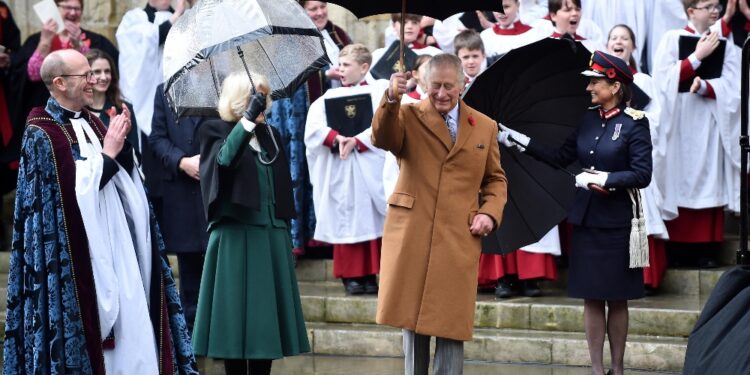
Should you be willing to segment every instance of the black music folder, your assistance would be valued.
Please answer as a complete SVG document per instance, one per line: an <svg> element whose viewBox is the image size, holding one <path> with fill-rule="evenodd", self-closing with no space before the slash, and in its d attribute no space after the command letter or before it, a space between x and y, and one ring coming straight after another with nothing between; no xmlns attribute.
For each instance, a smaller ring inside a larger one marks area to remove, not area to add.
<svg viewBox="0 0 750 375"><path fill-rule="evenodd" d="M370 94L359 94L357 95L325 99L325 107L328 126L335 130L340 134L346 137L352 137L360 133L370 127L373 117L372 100Z"/></svg>
<svg viewBox="0 0 750 375"><path fill-rule="evenodd" d="M386 50L382 56L372 67L370 71L371 75L376 79L390 79L390 76L398 70L400 59L400 41L394 41ZM415 65L417 57L417 54L409 48L405 46L404 53L404 58L405 72L412 70Z"/></svg>
<svg viewBox="0 0 750 375"><path fill-rule="evenodd" d="M633 108L640 110L644 110L646 106L650 103L651 99L640 87L634 83L630 85L632 93L632 97L629 105Z"/></svg>
<svg viewBox="0 0 750 375"><path fill-rule="evenodd" d="M704 59L699 67L696 71L696 75L704 79L712 79L721 77L723 68L726 45L726 39L720 39L720 43L713 53ZM696 45L701 37L682 35L679 39L679 59L682 60L686 58L695 51ZM688 92L694 80L688 80L680 82L678 92Z"/></svg>

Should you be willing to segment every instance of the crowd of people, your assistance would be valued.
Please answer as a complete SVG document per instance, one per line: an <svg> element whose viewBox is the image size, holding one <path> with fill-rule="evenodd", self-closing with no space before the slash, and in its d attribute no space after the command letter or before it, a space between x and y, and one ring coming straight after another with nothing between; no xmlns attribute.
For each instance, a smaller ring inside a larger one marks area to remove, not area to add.
<svg viewBox="0 0 750 375"><path fill-rule="evenodd" d="M433 369L440 374L460 373L464 341L471 340L476 293L488 292L502 298L542 296L542 280L557 280L559 265L568 265L568 295L584 300L584 318L594 374L603 374L602 349L608 333L614 374L622 374L628 320L627 301L658 291L669 264L714 267L723 238L725 212L739 212L739 46L750 29L750 7L745 0L498 0L504 12L462 12L442 21L415 14L393 14L381 47L370 51L329 20L326 1L298 1L321 34L331 65L315 73L289 97L271 102L266 77L241 74L225 77L216 117L175 116L163 91L162 50L171 27L194 1L153 0L125 14L115 33L118 48L104 36L80 27L85 0L55 0L65 25L61 33L52 19L23 43L7 6L0 1L0 80L0 193L16 192L4 360L6 373L61 373L73 368L92 374L121 368L142 373L196 373L195 355L225 359L227 373L269 373L273 359L310 351L293 267L298 257L333 257L333 273L347 295L378 294L377 323L403 328L406 373L425 374L429 365L429 336L439 337ZM546 38L577 40L593 54L588 75L592 106L561 149L552 149L471 109L459 97L485 69L508 52ZM568 218L535 242L503 256L481 239L500 226L508 183L500 163L504 150L513 148L555 166L577 163L590 170L576 175L577 196ZM641 190L648 240L649 267L628 267L632 189ZM177 254L181 280L178 293L164 253ZM397 51L402 26L407 70L400 73ZM592 183L611 192L605 196L593 192ZM635 103L636 90L647 100ZM137 345L144 336L154 345ZM45 324L30 326L39 315Z"/></svg>

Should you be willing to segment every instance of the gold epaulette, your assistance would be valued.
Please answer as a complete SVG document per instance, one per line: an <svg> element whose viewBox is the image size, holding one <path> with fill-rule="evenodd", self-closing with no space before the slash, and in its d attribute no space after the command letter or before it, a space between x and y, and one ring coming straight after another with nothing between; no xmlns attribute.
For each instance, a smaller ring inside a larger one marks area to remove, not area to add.
<svg viewBox="0 0 750 375"><path fill-rule="evenodd" d="M635 120L639 120L644 118L645 116L645 112L640 110L637 110L633 108L629 107L627 107L624 111L624 113L631 117Z"/></svg>

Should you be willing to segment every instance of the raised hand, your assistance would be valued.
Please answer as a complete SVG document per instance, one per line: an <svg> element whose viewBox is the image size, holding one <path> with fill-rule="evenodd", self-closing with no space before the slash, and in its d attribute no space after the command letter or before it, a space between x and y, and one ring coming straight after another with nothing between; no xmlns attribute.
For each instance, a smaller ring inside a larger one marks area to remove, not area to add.
<svg viewBox="0 0 750 375"><path fill-rule="evenodd" d="M126 137L129 132L131 127L130 114L126 107L123 105L124 108L122 113L111 119L104 141L102 153L113 159L117 157L123 147Z"/></svg>
<svg viewBox="0 0 750 375"><path fill-rule="evenodd" d="M244 118L251 122L255 122L259 115L265 110L267 101L266 100L266 95L258 90L256 93L251 96L250 100L246 109L244 113Z"/></svg>
<svg viewBox="0 0 750 375"><path fill-rule="evenodd" d="M701 37L698 42L696 46L695 52L696 58L701 61L712 54L716 49L719 45L719 37L718 33L714 32L709 32L708 34Z"/></svg>
<svg viewBox="0 0 750 375"><path fill-rule="evenodd" d="M400 99L401 95L407 92L407 83L411 76L411 72L396 72L391 75L389 88L388 91L388 99L392 101L395 100Z"/></svg>

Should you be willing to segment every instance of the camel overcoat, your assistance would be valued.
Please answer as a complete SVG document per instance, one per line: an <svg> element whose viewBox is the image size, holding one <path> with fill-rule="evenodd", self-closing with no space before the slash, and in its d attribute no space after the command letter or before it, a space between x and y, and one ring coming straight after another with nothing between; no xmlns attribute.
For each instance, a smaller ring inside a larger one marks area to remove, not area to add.
<svg viewBox="0 0 750 375"><path fill-rule="evenodd" d="M457 140L453 146L446 123L428 99L412 104L389 103L385 94L374 116L372 126L372 144L391 152L399 159L400 173L394 192L389 198L382 245L380 285L376 323L408 329L420 334L467 341L472 339L477 283L478 264L481 250L480 237L472 235L468 229L476 213L487 213L499 225L506 200L507 180L500 165L496 122L460 101ZM479 203L477 196L481 190L483 201Z"/></svg>

